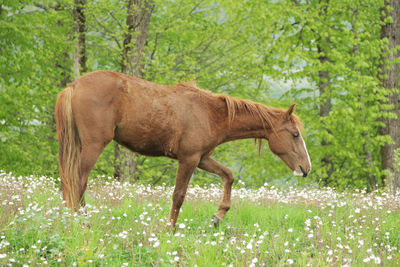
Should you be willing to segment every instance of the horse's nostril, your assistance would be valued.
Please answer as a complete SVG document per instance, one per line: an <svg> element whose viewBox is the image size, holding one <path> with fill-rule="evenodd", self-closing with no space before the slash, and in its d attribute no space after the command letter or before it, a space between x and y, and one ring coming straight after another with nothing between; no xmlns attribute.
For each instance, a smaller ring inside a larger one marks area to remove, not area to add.
<svg viewBox="0 0 400 267"><path fill-rule="evenodd" d="M303 177L307 177L308 174L310 170L310 168L308 168L308 172L304 171L304 170L300 165L299 167L300 169L303 174Z"/></svg>

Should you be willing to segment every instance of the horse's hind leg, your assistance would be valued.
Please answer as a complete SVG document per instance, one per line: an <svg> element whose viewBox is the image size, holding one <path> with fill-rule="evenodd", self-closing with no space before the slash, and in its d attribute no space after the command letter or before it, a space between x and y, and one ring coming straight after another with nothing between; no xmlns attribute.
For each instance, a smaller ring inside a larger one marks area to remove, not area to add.
<svg viewBox="0 0 400 267"><path fill-rule="evenodd" d="M96 162L99 156L109 142L113 139L115 126L113 114L110 107L106 105L95 107L92 106L83 102L77 102L76 106L73 108L75 119L82 145L81 149L80 158L79 174L80 178L79 183L80 201L81 205L85 206L84 197L84 193L86 189L89 174Z"/></svg>
<svg viewBox="0 0 400 267"><path fill-rule="evenodd" d="M80 202L82 206L85 206L84 192L85 192L87 185L88 177L90 172L94 166L99 156L104 149L105 145L100 143L88 143L82 145L81 155L80 160L80 166L79 170L80 178Z"/></svg>
<svg viewBox="0 0 400 267"><path fill-rule="evenodd" d="M231 200L231 194L232 186L234 179L231 171L226 167L216 161L210 157L202 159L199 164L198 167L206 171L219 175L223 181L224 187L223 197L221 202L217 213L213 215L213 220L214 226L218 226L219 222L223 219L227 212L230 208Z"/></svg>

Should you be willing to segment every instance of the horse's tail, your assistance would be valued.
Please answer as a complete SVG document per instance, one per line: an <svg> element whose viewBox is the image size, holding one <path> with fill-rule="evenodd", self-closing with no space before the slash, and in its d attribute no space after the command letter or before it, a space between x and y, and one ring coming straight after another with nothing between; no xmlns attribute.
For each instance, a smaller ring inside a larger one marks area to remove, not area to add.
<svg viewBox="0 0 400 267"><path fill-rule="evenodd" d="M63 199L66 201L65 205L75 211L78 209L80 198L80 189L79 166L81 146L81 142L72 111L71 102L73 90L73 86L69 86L62 91L58 96L55 108L55 113L57 128L57 134L59 142L59 168L61 179L63 195Z"/></svg>

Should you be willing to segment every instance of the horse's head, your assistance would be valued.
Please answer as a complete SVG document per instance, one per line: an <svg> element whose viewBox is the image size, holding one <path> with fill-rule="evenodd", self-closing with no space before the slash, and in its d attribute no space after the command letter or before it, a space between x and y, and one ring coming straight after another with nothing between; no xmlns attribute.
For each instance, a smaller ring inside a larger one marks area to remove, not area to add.
<svg viewBox="0 0 400 267"><path fill-rule="evenodd" d="M293 172L294 175L306 177L311 170L311 163L300 129L300 121L293 113L295 109L296 105L292 104L288 110L284 112L282 118L276 122L275 126L268 139L269 145L272 152L280 157Z"/></svg>

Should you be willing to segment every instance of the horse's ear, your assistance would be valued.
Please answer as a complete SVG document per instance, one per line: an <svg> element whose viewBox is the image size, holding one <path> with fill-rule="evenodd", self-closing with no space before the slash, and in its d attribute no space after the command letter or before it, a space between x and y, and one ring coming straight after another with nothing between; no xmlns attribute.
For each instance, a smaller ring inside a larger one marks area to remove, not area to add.
<svg viewBox="0 0 400 267"><path fill-rule="evenodd" d="M297 105L296 104L292 104L289 108L286 113L286 118L289 119L292 114L293 114L295 110Z"/></svg>

